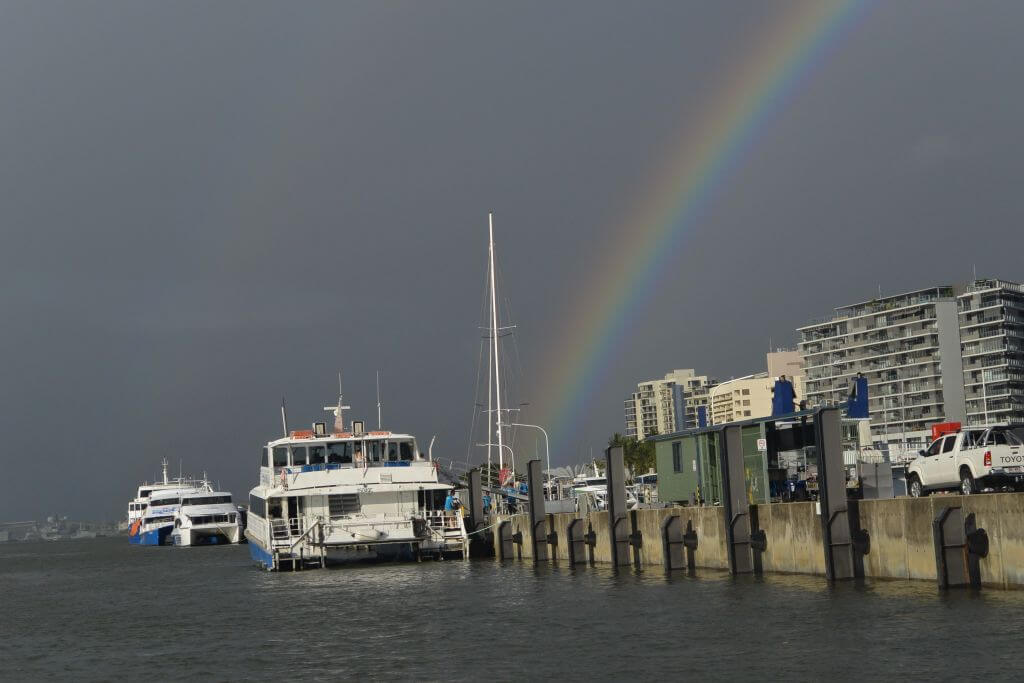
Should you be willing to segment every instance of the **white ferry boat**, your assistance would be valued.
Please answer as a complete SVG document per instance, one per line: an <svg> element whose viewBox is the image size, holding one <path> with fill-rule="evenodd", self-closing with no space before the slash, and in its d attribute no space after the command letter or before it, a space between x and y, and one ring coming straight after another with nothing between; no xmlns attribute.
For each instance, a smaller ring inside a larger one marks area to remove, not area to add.
<svg viewBox="0 0 1024 683"><path fill-rule="evenodd" d="M144 483L138 487L137 495L128 505L129 543L139 545L166 545L177 543L182 545L207 544L225 542L238 543L241 539L240 522L237 510L231 503L230 494L214 491L206 479L168 478L167 461L163 460L163 481L155 483ZM176 539L172 533L183 528L190 530L187 534L181 533ZM187 509L182 511L183 501Z"/></svg>
<svg viewBox="0 0 1024 683"><path fill-rule="evenodd" d="M286 431L289 436L269 442L263 449L259 485L251 490L245 535L254 561L266 569L298 568L364 560L411 560L423 557L466 557L468 546L466 531L460 511L444 511L444 502L453 487L438 480L438 468L429 455L420 454L413 436L383 430L364 432L361 422L355 421L350 431L326 434L325 423L316 423L313 430ZM342 407L339 399L337 415Z"/></svg>
<svg viewBox="0 0 1024 683"><path fill-rule="evenodd" d="M193 487L179 488L167 488L151 491L145 503L145 508L141 515L132 525L129 532L129 540L131 544L146 545L167 545L171 543L170 534L174 527L174 522L180 502L180 496L184 493L188 494L208 490L208 486L204 488Z"/></svg>
<svg viewBox="0 0 1024 683"><path fill-rule="evenodd" d="M181 492L180 503L174 515L174 528L171 534L171 544L182 546L228 544L239 543L242 539L240 515L232 500L231 494L227 492L209 491L198 491L194 492Z"/></svg>

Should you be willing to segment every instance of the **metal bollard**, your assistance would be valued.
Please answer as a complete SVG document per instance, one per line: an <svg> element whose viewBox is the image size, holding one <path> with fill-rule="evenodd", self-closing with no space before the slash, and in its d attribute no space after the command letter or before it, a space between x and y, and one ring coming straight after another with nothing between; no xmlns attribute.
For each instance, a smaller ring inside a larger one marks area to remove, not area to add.
<svg viewBox="0 0 1024 683"><path fill-rule="evenodd" d="M583 525L585 520L579 519L574 519L567 525L566 536L568 540L568 550L570 566L587 563L586 546L586 536Z"/></svg>
<svg viewBox="0 0 1024 683"><path fill-rule="evenodd" d="M933 523L933 536L936 558L937 581L940 588L945 589L960 586L981 587L981 581L979 560L987 556L989 547L987 532L983 529L977 527L974 512L964 516L961 506L950 506L939 511Z"/></svg>

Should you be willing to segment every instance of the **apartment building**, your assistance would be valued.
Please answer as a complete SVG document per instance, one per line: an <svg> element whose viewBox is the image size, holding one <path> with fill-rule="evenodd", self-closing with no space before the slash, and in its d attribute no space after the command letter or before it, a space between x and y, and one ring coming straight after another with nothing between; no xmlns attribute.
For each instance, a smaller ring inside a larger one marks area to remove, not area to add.
<svg viewBox="0 0 1024 683"><path fill-rule="evenodd" d="M654 435L669 433L696 426L698 406L707 404L707 387L714 382L704 375L697 375L693 369L677 369L665 375L663 379L646 381L638 383L636 392L624 401L625 435L641 439Z"/></svg>
<svg viewBox="0 0 1024 683"><path fill-rule="evenodd" d="M710 424L719 425L730 422L759 417L770 416L772 411L772 388L774 384L774 378L770 377L766 371L751 377L725 381L710 390Z"/></svg>
<svg viewBox="0 0 1024 683"><path fill-rule="evenodd" d="M957 297L967 419L968 424L1024 423L1024 288L1021 284L1000 280L985 279L972 281Z"/></svg>
<svg viewBox="0 0 1024 683"><path fill-rule="evenodd" d="M966 421L966 414L957 291L951 286L940 286L872 300L839 308L829 317L798 329L804 364L807 405L840 404L847 399L852 378L862 372L869 383L869 410L872 438L875 443L922 442L928 438L930 425L945 420Z"/></svg>

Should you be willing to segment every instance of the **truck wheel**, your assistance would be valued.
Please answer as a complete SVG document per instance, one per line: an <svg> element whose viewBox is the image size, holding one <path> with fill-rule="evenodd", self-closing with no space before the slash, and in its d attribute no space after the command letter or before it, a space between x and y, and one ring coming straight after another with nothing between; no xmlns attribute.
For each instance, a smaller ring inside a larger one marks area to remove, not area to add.
<svg viewBox="0 0 1024 683"><path fill-rule="evenodd" d="M920 480L918 476L915 474L910 477L908 484L908 492L911 497L918 498L923 495L923 488Z"/></svg>
<svg viewBox="0 0 1024 683"><path fill-rule="evenodd" d="M969 495L976 492L974 479L967 469L963 469L961 472L961 478L960 491L962 495Z"/></svg>

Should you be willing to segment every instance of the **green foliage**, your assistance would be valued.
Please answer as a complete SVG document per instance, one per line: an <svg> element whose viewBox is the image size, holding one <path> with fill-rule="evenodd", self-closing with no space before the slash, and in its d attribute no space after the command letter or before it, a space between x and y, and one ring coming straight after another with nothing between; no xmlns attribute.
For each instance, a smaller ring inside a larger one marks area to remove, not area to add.
<svg viewBox="0 0 1024 683"><path fill-rule="evenodd" d="M635 475L643 474L655 468L655 448L653 442L639 441L633 437L625 437L618 433L614 433L608 443L609 447L621 446L623 449L625 466Z"/></svg>

